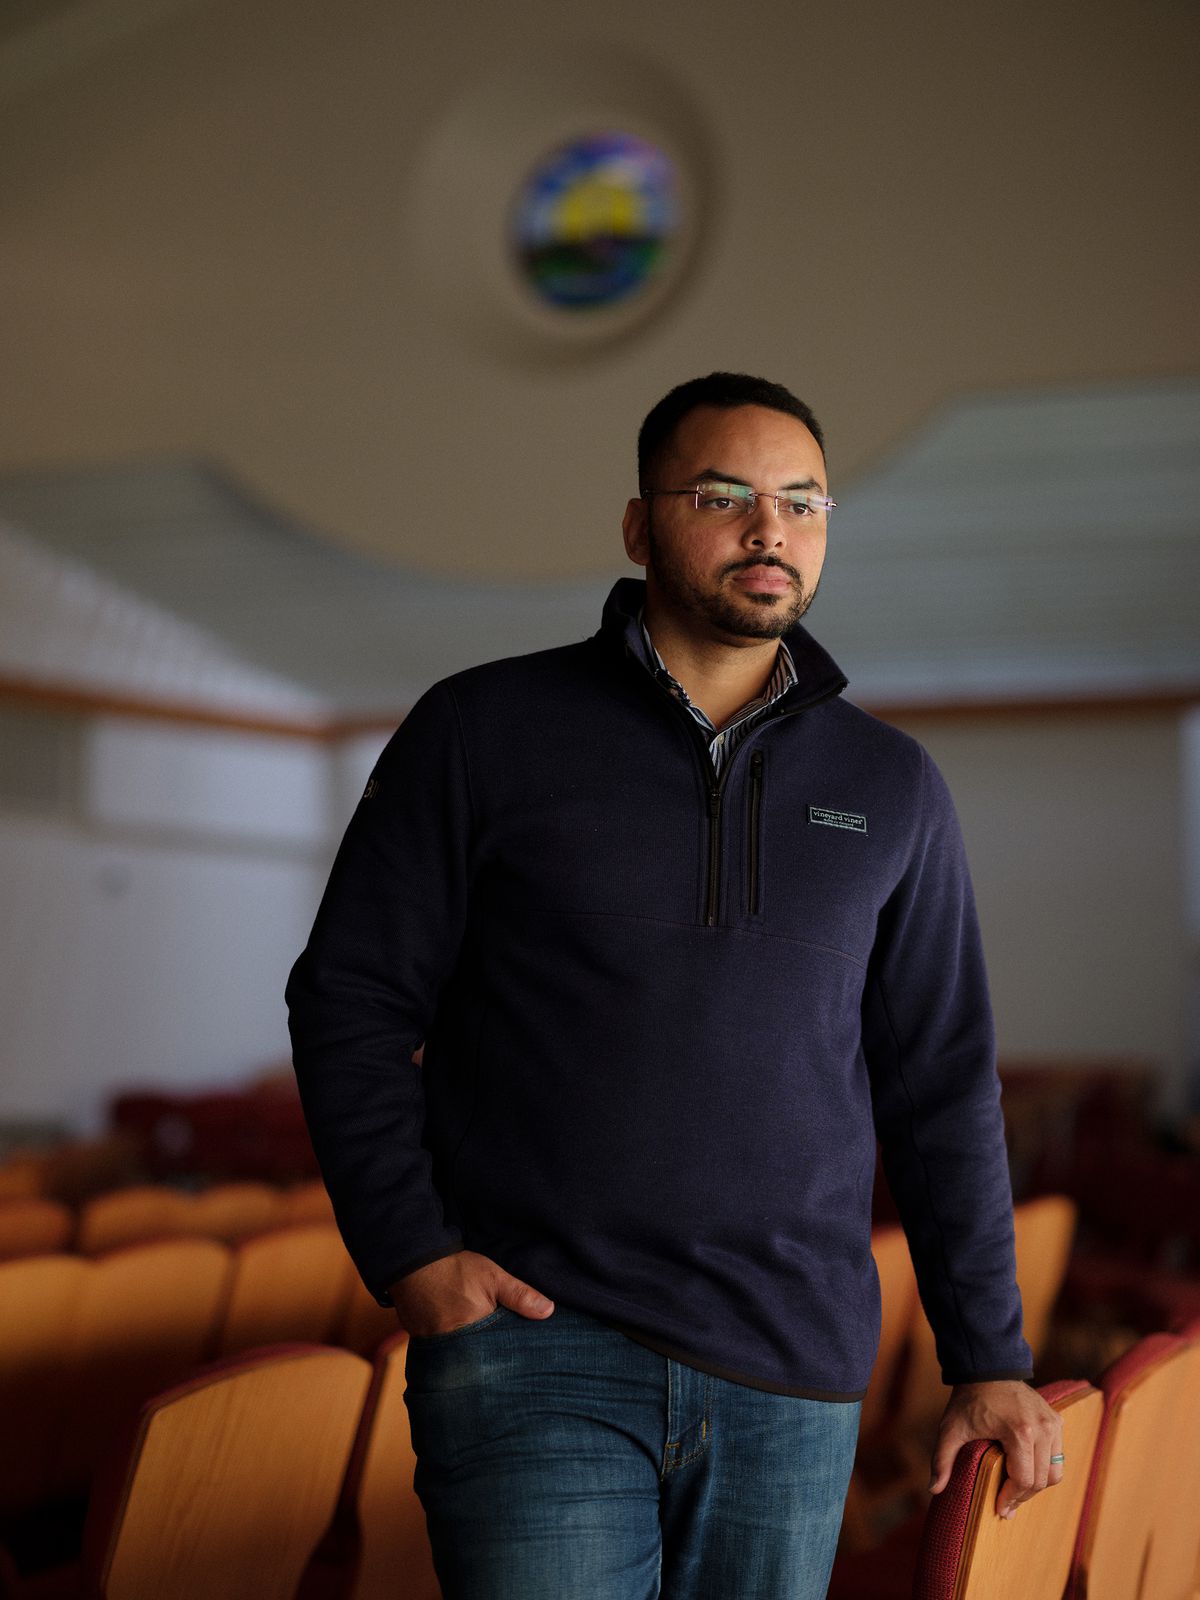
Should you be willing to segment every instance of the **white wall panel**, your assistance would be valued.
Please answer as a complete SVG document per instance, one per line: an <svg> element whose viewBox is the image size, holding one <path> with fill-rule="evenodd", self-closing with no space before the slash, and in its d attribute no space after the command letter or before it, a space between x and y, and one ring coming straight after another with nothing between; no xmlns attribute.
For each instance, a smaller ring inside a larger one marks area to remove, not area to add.
<svg viewBox="0 0 1200 1600"><path fill-rule="evenodd" d="M68 826L0 818L0 876L7 901L0 966L0 1015L5 1019L0 1064L0 1107L8 1116L63 1117L79 1128L94 1125L112 1088L137 1083L187 1086L235 1078L289 1053L283 992L288 970L307 937L324 871L306 862L112 843L84 836Z"/></svg>
<svg viewBox="0 0 1200 1600"><path fill-rule="evenodd" d="M106 718L90 726L86 777L88 814L96 822L222 837L323 847L330 829L330 766L327 748L315 742L226 731L187 728Z"/></svg>

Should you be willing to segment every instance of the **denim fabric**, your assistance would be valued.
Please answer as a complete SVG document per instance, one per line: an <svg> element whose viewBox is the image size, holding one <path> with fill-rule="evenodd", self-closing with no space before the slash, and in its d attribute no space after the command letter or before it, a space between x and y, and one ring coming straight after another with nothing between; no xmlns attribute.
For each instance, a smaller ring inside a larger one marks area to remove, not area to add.
<svg viewBox="0 0 1200 1600"><path fill-rule="evenodd" d="M543 1323L500 1309L461 1330L409 1342L407 1401L417 1456L416 1487L426 1512L434 1558L446 1600L786 1600L820 1600L826 1593L856 1441L860 1405L782 1396L722 1380L652 1352L583 1313L561 1307Z"/></svg>

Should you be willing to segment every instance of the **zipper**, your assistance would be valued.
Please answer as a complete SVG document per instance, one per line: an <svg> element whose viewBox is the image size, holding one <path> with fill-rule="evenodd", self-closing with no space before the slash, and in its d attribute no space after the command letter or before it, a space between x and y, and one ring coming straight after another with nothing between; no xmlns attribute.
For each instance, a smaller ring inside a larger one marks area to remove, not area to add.
<svg viewBox="0 0 1200 1600"><path fill-rule="evenodd" d="M749 899L749 915L756 916L759 910L760 830L763 756L762 750L756 750L752 753L749 783L748 854Z"/></svg>
<svg viewBox="0 0 1200 1600"><path fill-rule="evenodd" d="M712 783L709 792L709 851L705 922L708 927L716 926L718 917L718 888L719 882L722 786L719 781Z"/></svg>
<svg viewBox="0 0 1200 1600"><path fill-rule="evenodd" d="M713 778L711 758L704 735L690 713L670 696L664 693L663 698L672 713L682 718L702 769L708 795L707 806L709 841L704 926L717 926L719 911L719 885L721 862L721 820L723 788L733 763L727 763L719 779ZM751 914L758 910L758 842L761 795L762 752L752 752L751 784L753 828L752 839ZM802 713L836 697L846 685L843 680L813 695L802 703L771 712L763 723ZM641 671L645 671L631 647L626 643L626 656Z"/></svg>

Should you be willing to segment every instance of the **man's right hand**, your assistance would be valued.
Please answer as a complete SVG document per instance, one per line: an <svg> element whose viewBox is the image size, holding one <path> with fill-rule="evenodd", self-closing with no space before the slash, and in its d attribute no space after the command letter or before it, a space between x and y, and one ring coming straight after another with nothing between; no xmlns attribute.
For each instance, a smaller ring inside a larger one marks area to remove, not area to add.
<svg viewBox="0 0 1200 1600"><path fill-rule="evenodd" d="M481 1254L464 1250L440 1259L409 1274L390 1286L389 1292L401 1326L414 1336L426 1337L449 1332L486 1317L499 1305L535 1321L552 1315L554 1304L527 1284L504 1271L496 1262Z"/></svg>

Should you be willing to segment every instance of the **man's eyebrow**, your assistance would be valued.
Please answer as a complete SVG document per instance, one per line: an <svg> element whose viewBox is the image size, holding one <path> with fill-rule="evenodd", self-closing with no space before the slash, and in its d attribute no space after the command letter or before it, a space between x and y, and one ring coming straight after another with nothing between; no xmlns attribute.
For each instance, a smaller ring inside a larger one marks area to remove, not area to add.
<svg viewBox="0 0 1200 1600"><path fill-rule="evenodd" d="M752 487L747 480L742 479L735 475L721 470L715 467L707 467L692 475L689 481L695 483L714 481L747 487Z"/></svg>
<svg viewBox="0 0 1200 1600"><path fill-rule="evenodd" d="M714 467L708 467L692 476L689 482L698 483L715 481L746 487L752 487L747 480ZM823 486L815 479L810 477L804 480L797 481L781 486L781 492L787 492L814 489L824 493Z"/></svg>

